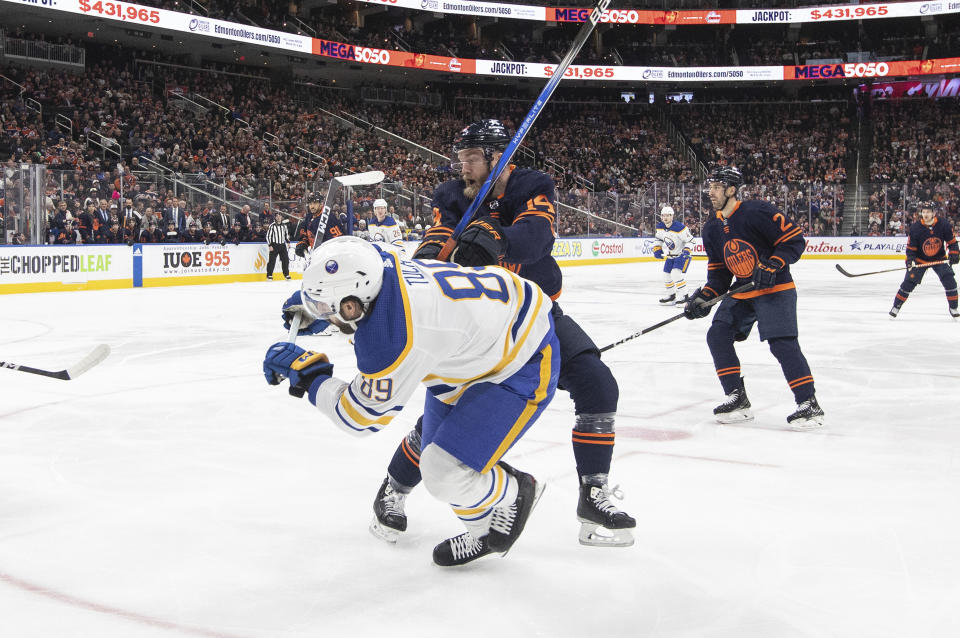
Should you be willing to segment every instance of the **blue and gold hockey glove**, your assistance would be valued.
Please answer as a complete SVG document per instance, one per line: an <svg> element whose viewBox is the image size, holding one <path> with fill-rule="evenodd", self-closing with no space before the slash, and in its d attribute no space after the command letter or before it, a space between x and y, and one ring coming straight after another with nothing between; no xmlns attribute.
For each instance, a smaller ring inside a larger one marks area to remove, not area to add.
<svg viewBox="0 0 960 638"><path fill-rule="evenodd" d="M501 226L497 220L490 216L486 216L469 224L460 237L451 261L463 266L476 266L497 265L504 254L506 249L506 240Z"/></svg>
<svg viewBox="0 0 960 638"><path fill-rule="evenodd" d="M653 252L653 256L657 259L663 259L663 252L661 247L656 247Z"/></svg>
<svg viewBox="0 0 960 638"><path fill-rule="evenodd" d="M302 300L301 291L297 291L285 301L282 307L282 316L284 328L289 331L292 320L296 313L300 313L309 320L313 317L307 312L303 305ZM320 319L316 319L304 327L302 324L298 331L298 335L313 335L321 333L330 325L328 321Z"/></svg>
<svg viewBox="0 0 960 638"><path fill-rule="evenodd" d="M684 306L684 316L689 320L703 318L710 314L711 306L704 304L717 296L715 292L710 289L705 290L699 287L689 299Z"/></svg>
<svg viewBox="0 0 960 638"><path fill-rule="evenodd" d="M322 376L327 378L333 374L333 366L328 360L325 354L305 350L288 342L277 342L269 348L264 359L263 370L267 382L272 385L277 385L287 377L290 382L289 394L296 397L302 397L316 379Z"/></svg>
<svg viewBox="0 0 960 638"><path fill-rule="evenodd" d="M755 289L760 290L770 288L775 285L778 271L782 268L782 262L774 259L761 260L753 272L753 283Z"/></svg>

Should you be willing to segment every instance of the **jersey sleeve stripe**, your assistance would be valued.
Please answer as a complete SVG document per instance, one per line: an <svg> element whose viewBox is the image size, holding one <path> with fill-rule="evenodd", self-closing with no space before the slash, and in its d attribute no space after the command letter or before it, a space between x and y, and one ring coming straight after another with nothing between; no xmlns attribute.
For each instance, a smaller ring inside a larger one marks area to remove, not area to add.
<svg viewBox="0 0 960 638"><path fill-rule="evenodd" d="M354 403L350 398L347 393L343 393L337 405L337 413L345 423L357 430L368 429L376 425L387 425L395 416L388 414L374 419L365 418L358 410ZM374 428L376 431L380 428Z"/></svg>
<svg viewBox="0 0 960 638"><path fill-rule="evenodd" d="M362 409L369 415L375 418L381 417L390 412L399 411L403 408L397 406L389 408L383 412L379 412L363 404L353 391L352 384L347 387L347 393L349 393L349 398L352 403Z"/></svg>
<svg viewBox="0 0 960 638"><path fill-rule="evenodd" d="M795 228L785 233L777 240L774 243L775 246L785 241L787 241L801 234L803 230L799 228Z"/></svg>
<svg viewBox="0 0 960 638"><path fill-rule="evenodd" d="M514 221L514 224L521 219L528 217L541 217L545 219L552 225L555 220L555 215L547 214L536 210L532 210L519 214Z"/></svg>

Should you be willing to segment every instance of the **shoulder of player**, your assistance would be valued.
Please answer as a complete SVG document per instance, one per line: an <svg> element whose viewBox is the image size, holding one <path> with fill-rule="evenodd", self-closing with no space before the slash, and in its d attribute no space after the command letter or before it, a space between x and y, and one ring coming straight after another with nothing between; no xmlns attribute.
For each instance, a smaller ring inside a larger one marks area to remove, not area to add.
<svg viewBox="0 0 960 638"><path fill-rule="evenodd" d="M398 365L412 346L412 320L410 302L399 268L399 261L395 255L381 249L385 265L381 289L373 309L369 317L358 325L354 343L358 369L363 375L376 376Z"/></svg>
<svg viewBox="0 0 960 638"><path fill-rule="evenodd" d="M555 185L552 177L540 171L529 169L514 169L507 184L507 191L511 194L521 194L524 198L541 194L547 194L553 196L555 191Z"/></svg>

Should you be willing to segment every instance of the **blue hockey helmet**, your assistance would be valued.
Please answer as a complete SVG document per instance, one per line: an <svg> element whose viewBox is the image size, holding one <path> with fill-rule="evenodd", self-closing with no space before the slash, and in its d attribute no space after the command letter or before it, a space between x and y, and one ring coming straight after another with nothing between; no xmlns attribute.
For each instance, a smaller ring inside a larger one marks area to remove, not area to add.
<svg viewBox="0 0 960 638"><path fill-rule="evenodd" d="M732 186L738 188L743 184L743 176L740 170L733 166L715 166L711 171L710 175L706 181L708 182L720 182L727 186Z"/></svg>
<svg viewBox="0 0 960 638"><path fill-rule="evenodd" d="M483 149L485 156L489 159L493 152L501 152L506 149L512 137L502 122L496 119L484 119L470 124L466 127L454 138L453 147L455 153L465 149L478 148Z"/></svg>

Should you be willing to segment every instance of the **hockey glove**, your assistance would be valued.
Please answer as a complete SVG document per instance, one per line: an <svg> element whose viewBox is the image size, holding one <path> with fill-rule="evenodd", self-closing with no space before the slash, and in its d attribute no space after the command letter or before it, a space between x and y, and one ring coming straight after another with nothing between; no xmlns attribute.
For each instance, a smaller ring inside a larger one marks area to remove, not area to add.
<svg viewBox="0 0 960 638"><path fill-rule="evenodd" d="M662 248L659 247L655 248L653 252L653 256L657 259L663 259L663 253Z"/></svg>
<svg viewBox="0 0 960 638"><path fill-rule="evenodd" d="M773 259L768 259L759 262L753 273L753 283L755 289L760 290L770 288L775 285L778 272L783 263Z"/></svg>
<svg viewBox="0 0 960 638"><path fill-rule="evenodd" d="M950 252L948 256L949 264L952 265L957 265L960 261L960 252Z"/></svg>
<svg viewBox="0 0 960 638"><path fill-rule="evenodd" d="M711 306L704 304L717 296L716 293L709 289L698 288L685 304L684 309L684 316L688 319L695 319L707 317L710 313Z"/></svg>
<svg viewBox="0 0 960 638"><path fill-rule="evenodd" d="M301 325L298 331L297 335L314 335L323 332L330 325L328 321L321 319L313 319L313 316L308 313L302 303L301 291L297 291L284 302L282 309L282 316L284 328L289 330L294 316L299 313L308 321L313 320L307 326Z"/></svg>
<svg viewBox="0 0 960 638"><path fill-rule="evenodd" d="M682 259L679 267L681 271L686 271L690 264L692 260L689 250L685 250L682 254Z"/></svg>
<svg viewBox="0 0 960 638"><path fill-rule="evenodd" d="M295 250L295 255L302 258L306 256L307 246L306 242L301 242L296 245Z"/></svg>
<svg viewBox="0 0 960 638"><path fill-rule="evenodd" d="M457 247L452 256L452 261L463 266L475 266L496 265L503 256L506 248L506 242L502 227L497 220L489 215L469 224L460 237Z"/></svg>
<svg viewBox="0 0 960 638"><path fill-rule="evenodd" d="M285 378L289 378L290 384L289 393L297 398L302 397L318 377L328 377L332 375L333 367L329 362L325 354L305 350L293 344L286 342L278 342L271 346L266 354L263 365L264 374L268 384L277 385Z"/></svg>
<svg viewBox="0 0 960 638"><path fill-rule="evenodd" d="M905 264L907 271L911 270L916 267L916 262L912 259L909 258L905 260Z"/></svg>
<svg viewBox="0 0 960 638"><path fill-rule="evenodd" d="M446 241L439 239L426 239L419 245L413 255L413 259L437 259Z"/></svg>

